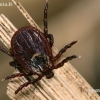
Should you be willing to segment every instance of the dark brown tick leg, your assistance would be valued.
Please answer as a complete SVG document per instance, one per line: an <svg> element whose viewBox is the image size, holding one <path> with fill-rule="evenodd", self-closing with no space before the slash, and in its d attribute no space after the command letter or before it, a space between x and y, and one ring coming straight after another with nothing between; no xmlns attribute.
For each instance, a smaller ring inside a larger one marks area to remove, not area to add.
<svg viewBox="0 0 100 100"><path fill-rule="evenodd" d="M42 80L40 79L44 76L39 76L38 78L32 81L29 81L21 85L15 92L16 95L19 91L20 91L25 87L26 87L30 84L34 84L40 80Z"/></svg>
<svg viewBox="0 0 100 100"><path fill-rule="evenodd" d="M46 4L44 10L44 20L43 18L44 26L44 35L47 36L45 37L49 39L50 45L52 48L54 41L54 39L52 34L48 34L48 25L47 16L48 4L48 0L46 2Z"/></svg>
<svg viewBox="0 0 100 100"><path fill-rule="evenodd" d="M48 34L49 41L50 43L51 48L52 47L54 42L54 39L52 34Z"/></svg>
<svg viewBox="0 0 100 100"><path fill-rule="evenodd" d="M6 54L12 57L12 55L8 50L1 46L0 45L0 50Z"/></svg>
<svg viewBox="0 0 100 100"><path fill-rule="evenodd" d="M3 80L1 81L11 79L16 77L29 76L33 75L35 73L29 73L31 72L27 73L16 73L7 77L5 79L1 79Z"/></svg>
<svg viewBox="0 0 100 100"><path fill-rule="evenodd" d="M9 62L9 65L16 68L20 68L21 66L16 63L16 61L13 61Z"/></svg>
<svg viewBox="0 0 100 100"><path fill-rule="evenodd" d="M80 56L73 55L71 56L70 56L66 58L59 63L58 63L54 69L56 69L63 66L64 64L64 63L68 62L68 61L76 58L80 58Z"/></svg>
<svg viewBox="0 0 100 100"><path fill-rule="evenodd" d="M28 76L30 76L34 74L32 73L15 73L15 74L8 76L4 79L2 79L2 81L10 79L17 77Z"/></svg>
<svg viewBox="0 0 100 100"><path fill-rule="evenodd" d="M43 18L44 26L44 34L47 38L48 34L48 25L47 18L47 14L48 4L48 0L47 0L44 10L44 20Z"/></svg>
<svg viewBox="0 0 100 100"><path fill-rule="evenodd" d="M54 62L55 61L59 58L60 58L63 53L69 48L72 48L70 47L76 43L78 42L76 41L74 41L72 42L64 47L65 48L62 48L54 58Z"/></svg>

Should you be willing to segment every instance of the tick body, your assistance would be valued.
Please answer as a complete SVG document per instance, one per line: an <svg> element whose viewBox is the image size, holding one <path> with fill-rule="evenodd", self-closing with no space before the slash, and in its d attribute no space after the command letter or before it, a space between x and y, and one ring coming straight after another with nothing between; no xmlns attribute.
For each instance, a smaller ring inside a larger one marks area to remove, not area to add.
<svg viewBox="0 0 100 100"><path fill-rule="evenodd" d="M48 3L47 1L44 10L44 17L43 21L44 25L44 31L43 33L36 28L37 27L27 26L23 27L17 30L13 36L11 40L11 46L10 51L9 51L2 47L0 47L0 50L7 54L13 58L13 60L14 61L10 62L10 65L15 67L16 68L23 68L28 71L26 72L28 73L17 73L7 77L4 79L7 80L13 78L23 76L28 76L35 75L39 76L35 79L27 82L21 85L15 92L15 94L16 94L25 87L29 85L29 84L33 84L40 80L44 75L48 79L52 78L54 76L53 69L56 69L63 66L64 64L64 63L68 62L68 61L78 57L79 56L73 55L68 57L64 59L60 62L57 64L55 64L56 60L58 60L65 51L77 42L78 41L74 41L64 47L60 50L56 56L53 56L52 52L52 48L54 41L53 35L52 34L48 34L48 28L47 15Z"/></svg>

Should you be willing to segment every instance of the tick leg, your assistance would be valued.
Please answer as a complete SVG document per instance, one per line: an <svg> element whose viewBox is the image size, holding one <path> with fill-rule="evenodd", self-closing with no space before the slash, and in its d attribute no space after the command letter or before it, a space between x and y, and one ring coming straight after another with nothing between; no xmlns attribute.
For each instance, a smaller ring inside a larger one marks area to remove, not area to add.
<svg viewBox="0 0 100 100"><path fill-rule="evenodd" d="M62 48L54 58L54 62L55 61L59 58L60 58L63 53L69 48L72 48L70 47L76 43L78 42L76 41L74 41L72 42L64 47L65 48Z"/></svg>
<svg viewBox="0 0 100 100"><path fill-rule="evenodd" d="M73 55L71 56L70 56L66 58L59 63L58 63L54 69L56 69L63 66L64 64L65 63L69 61L70 60L81 57L79 56Z"/></svg>
<svg viewBox="0 0 100 100"><path fill-rule="evenodd" d="M48 0L46 0L46 4L44 10L44 20L43 18L44 26L44 34L46 37L47 38L48 38L50 42L50 46L52 47L54 42L53 35L52 34L48 34L48 25L47 16L48 4Z"/></svg>
<svg viewBox="0 0 100 100"><path fill-rule="evenodd" d="M38 78L32 81L29 81L21 85L15 92L15 94L16 94L25 87L26 87L30 84L34 84L40 80L42 80L40 79L44 76L39 76Z"/></svg>
<svg viewBox="0 0 100 100"><path fill-rule="evenodd" d="M31 72L27 73L16 73L7 77L4 79L2 80L6 80L11 79L16 77L29 76L33 75L33 73L29 73Z"/></svg>
<svg viewBox="0 0 100 100"><path fill-rule="evenodd" d="M9 62L9 65L16 68L22 67L14 61L10 61L12 62Z"/></svg>
<svg viewBox="0 0 100 100"><path fill-rule="evenodd" d="M47 38L48 34L48 25L47 18L47 14L48 4L48 0L46 0L46 4L44 10L44 20L43 18L44 26L44 34Z"/></svg>
<svg viewBox="0 0 100 100"><path fill-rule="evenodd" d="M8 55L12 57L12 55L8 50L1 46L0 45L0 50Z"/></svg>
<svg viewBox="0 0 100 100"><path fill-rule="evenodd" d="M48 34L47 39L48 37L50 45L52 48L54 41L54 39L52 34Z"/></svg>

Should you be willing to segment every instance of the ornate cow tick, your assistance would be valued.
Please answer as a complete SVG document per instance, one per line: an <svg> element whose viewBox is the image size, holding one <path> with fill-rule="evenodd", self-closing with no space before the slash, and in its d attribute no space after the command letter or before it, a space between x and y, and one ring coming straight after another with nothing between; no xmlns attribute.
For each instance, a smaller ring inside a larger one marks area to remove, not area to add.
<svg viewBox="0 0 100 100"><path fill-rule="evenodd" d="M44 20L43 18L44 26L44 34L39 30L35 27L29 26L23 27L17 30L13 36L11 40L11 46L10 50L6 50L5 48L1 47L0 46L0 50L12 57L15 60L9 63L10 65L16 67L14 68L18 68L18 67L26 69L29 72L27 73L17 73L7 77L3 80L7 80L13 78L23 76L28 76L35 75L39 76L35 79L27 82L20 86L15 92L15 94L16 94L25 87L29 85L29 84L33 84L40 80L44 75L48 79L52 78L54 76L53 69L56 69L63 66L65 62L66 63L68 61L78 57L79 56L73 55L68 57L61 61L60 63L56 64L55 63L58 58L60 58L63 53L69 48L77 42L78 41L74 41L67 45L59 51L57 55L55 56L53 56L52 52L52 48L54 41L53 35L52 34L48 34L48 30L47 15L48 4L48 0L46 0L46 4L44 10Z"/></svg>

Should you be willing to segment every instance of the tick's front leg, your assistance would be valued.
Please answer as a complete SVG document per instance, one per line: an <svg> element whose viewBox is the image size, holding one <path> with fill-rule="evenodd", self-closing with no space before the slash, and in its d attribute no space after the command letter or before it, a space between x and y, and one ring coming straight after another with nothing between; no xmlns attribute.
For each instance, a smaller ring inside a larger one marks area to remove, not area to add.
<svg viewBox="0 0 100 100"><path fill-rule="evenodd" d="M62 48L54 58L54 62L55 61L59 58L60 58L63 53L69 48L72 48L70 47L76 43L78 42L76 41L74 41L72 42L64 47L65 48Z"/></svg>
<svg viewBox="0 0 100 100"><path fill-rule="evenodd" d="M71 55L73 56L70 56L66 58L56 65L54 69L56 69L63 66L64 64L64 63L68 62L68 61L76 58L80 58L82 56Z"/></svg>
<svg viewBox="0 0 100 100"><path fill-rule="evenodd" d="M39 76L37 79L27 82L21 85L15 92L16 95L19 91L20 91L25 87L26 87L30 84L34 84L40 80L42 80L40 79L44 76Z"/></svg>
<svg viewBox="0 0 100 100"><path fill-rule="evenodd" d="M11 52L4 48L5 47L0 46L0 50L6 54L12 57L12 56Z"/></svg>
<svg viewBox="0 0 100 100"><path fill-rule="evenodd" d="M4 79L2 79L2 81L5 80L11 79L16 77L29 76L33 75L35 73L29 73L31 72L27 73L16 73L12 75L8 76Z"/></svg>

